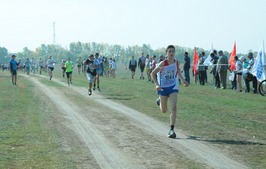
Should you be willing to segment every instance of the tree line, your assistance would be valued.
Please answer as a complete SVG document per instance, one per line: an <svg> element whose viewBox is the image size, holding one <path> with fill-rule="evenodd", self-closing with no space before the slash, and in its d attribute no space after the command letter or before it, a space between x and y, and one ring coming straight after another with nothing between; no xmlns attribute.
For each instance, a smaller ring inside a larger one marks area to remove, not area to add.
<svg viewBox="0 0 266 169"><path fill-rule="evenodd" d="M143 51L145 55L148 54L151 56L156 55L157 59L161 55L165 55L166 48L164 47L156 49L152 49L149 44L144 44L141 46L137 45L131 46L127 46L127 47L119 45L110 45L106 43L97 43L93 42L87 43L77 42L73 42L69 44L69 46L64 48L60 45L56 44L43 44L35 49L35 51L30 50L25 46L21 52L16 53L17 59L25 60L27 58L35 58L37 61L40 58L45 59L51 55L57 62L61 62L61 60L70 57L74 61L79 57L84 58L88 58L89 55L98 52L102 56L109 58L115 58L116 62L124 63L128 63L132 55L136 58L140 57ZM193 57L193 49L191 48L183 47L176 45L176 57L182 64L185 52L188 52L190 57ZM10 58L11 53L4 47L0 47L0 63L7 62ZM197 49L198 52L204 51L207 55L210 52L198 47Z"/></svg>

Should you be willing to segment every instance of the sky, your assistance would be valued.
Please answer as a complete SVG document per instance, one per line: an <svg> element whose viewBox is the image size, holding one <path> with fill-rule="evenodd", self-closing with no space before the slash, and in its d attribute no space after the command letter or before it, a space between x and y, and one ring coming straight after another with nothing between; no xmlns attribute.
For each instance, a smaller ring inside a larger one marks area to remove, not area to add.
<svg viewBox="0 0 266 169"><path fill-rule="evenodd" d="M233 48L234 42L236 42L237 53L247 53L249 50L258 51L266 37L266 0L0 0L0 47L6 47L10 53L21 52L24 47L34 50L42 44L53 44L54 36L53 23L55 23L55 42L63 47L68 47L71 42L80 42L85 43L90 42L103 43L107 43L111 45L117 44L125 47L135 45L150 44L153 49L165 47L171 44L191 48L198 47L209 51L212 47L215 49L231 52Z"/></svg>

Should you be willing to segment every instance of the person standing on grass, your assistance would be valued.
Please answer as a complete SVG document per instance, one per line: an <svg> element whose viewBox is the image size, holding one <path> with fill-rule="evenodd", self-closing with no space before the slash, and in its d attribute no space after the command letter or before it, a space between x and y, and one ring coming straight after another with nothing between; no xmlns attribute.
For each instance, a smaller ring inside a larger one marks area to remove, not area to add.
<svg viewBox="0 0 266 169"><path fill-rule="evenodd" d="M152 72L152 77L158 93L160 97L160 108L163 113L167 113L167 102L169 98L171 105L170 126L170 130L168 133L168 137L171 138L176 138L176 135L174 131L174 127L176 122L177 104L178 92L178 78L183 82L186 87L190 84L186 81L185 81L180 72L179 65L178 61L174 59L175 53L175 48L173 45L169 45L166 50L166 54L167 58L159 63L159 64Z"/></svg>
<svg viewBox="0 0 266 169"><path fill-rule="evenodd" d="M143 74L145 66L146 56L145 58L143 51L142 54L140 58L139 57L138 65L139 69L140 67L141 73L140 79L143 79L144 81L144 75Z"/></svg>
<svg viewBox="0 0 266 169"><path fill-rule="evenodd" d="M205 73L204 78L205 76L205 82L208 83L208 79L207 81L208 77L207 74L208 66L205 66L204 75ZM203 53L202 51L202 56L204 60L204 62L207 58L204 51Z"/></svg>
<svg viewBox="0 0 266 169"><path fill-rule="evenodd" d="M53 75L54 66L55 62L52 58L53 57L49 56L46 64L47 66L47 70L49 75L50 81L52 79Z"/></svg>
<svg viewBox="0 0 266 169"><path fill-rule="evenodd" d="M242 92L242 72L243 68L242 63L239 59L238 56L236 56L234 57L236 70L235 69L236 76L236 80L238 88L238 92Z"/></svg>
<svg viewBox="0 0 266 169"><path fill-rule="evenodd" d="M150 72L151 74L150 69L151 71L151 65L150 58L149 54L146 55L145 66L145 73L146 71L148 81L151 81L151 77Z"/></svg>
<svg viewBox="0 0 266 169"><path fill-rule="evenodd" d="M106 78L109 78L110 69L109 66L109 62L107 57L106 56L103 60L104 72L104 76L105 74Z"/></svg>
<svg viewBox="0 0 266 169"><path fill-rule="evenodd" d="M117 65L115 59L113 59L111 65L111 75L114 79L116 75L116 71Z"/></svg>
<svg viewBox="0 0 266 169"><path fill-rule="evenodd" d="M211 61L213 64L213 66L210 72L211 73L213 74L214 80L215 89L220 88L220 83L219 76L217 71L217 67L218 59L219 59L217 55L214 53L209 54L211 55Z"/></svg>
<svg viewBox="0 0 266 169"><path fill-rule="evenodd" d="M12 80L12 84L15 85L16 85L17 79L17 70L18 62L14 59L16 59L16 56L14 55L12 55L12 57L10 61L10 69Z"/></svg>
<svg viewBox="0 0 266 169"><path fill-rule="evenodd" d="M129 68L131 72L131 78L133 81L134 78L137 65L137 61L133 58L135 57L133 55L131 59L129 62Z"/></svg>
<svg viewBox="0 0 266 169"><path fill-rule="evenodd" d="M246 88L245 92L248 93L250 92L250 84L248 83L252 82L253 86L253 94L256 94L257 92L257 80L256 76L252 75L254 74L249 73L250 69L251 71L254 65L255 61L255 60L253 56L253 53L251 52L248 53L248 58L250 59L248 63L247 70L243 75L244 77Z"/></svg>
<svg viewBox="0 0 266 169"><path fill-rule="evenodd" d="M199 77L200 85L203 85L204 87L205 83L205 79L206 69L204 64L203 64L205 60L204 59L202 54L199 55L198 67Z"/></svg>
<svg viewBox="0 0 266 169"><path fill-rule="evenodd" d="M189 72L190 66L190 57L188 56L188 52L185 52L184 55L184 60L183 69L182 73L184 71L185 80L189 83L190 83L190 76Z"/></svg>
<svg viewBox="0 0 266 169"><path fill-rule="evenodd" d="M85 67L87 64L87 73L86 73L89 84L88 91L88 92L89 97L92 93L92 85L93 85L96 74L96 70L98 67L99 66L95 64L96 62L94 60L94 56L95 55L91 54L88 59L86 59L83 63Z"/></svg>
<svg viewBox="0 0 266 169"><path fill-rule="evenodd" d="M226 89L227 76L228 66L228 60L227 56L224 55L222 50L221 49L218 53L220 57L218 61L218 65L217 69L219 76L222 88L221 86L221 89Z"/></svg>
<svg viewBox="0 0 266 169"><path fill-rule="evenodd" d="M72 60L71 62L70 58L69 56L65 64L66 72L67 79L68 85L68 87L71 83L72 85L72 79L73 65L74 67Z"/></svg>

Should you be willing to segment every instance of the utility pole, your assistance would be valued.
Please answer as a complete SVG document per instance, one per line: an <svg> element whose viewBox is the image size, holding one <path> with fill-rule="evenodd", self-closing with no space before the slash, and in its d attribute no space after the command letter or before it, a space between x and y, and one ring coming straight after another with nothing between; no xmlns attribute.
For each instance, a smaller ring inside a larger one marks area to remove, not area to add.
<svg viewBox="0 0 266 169"><path fill-rule="evenodd" d="M53 22L53 42L55 45L56 41L55 28L55 22Z"/></svg>

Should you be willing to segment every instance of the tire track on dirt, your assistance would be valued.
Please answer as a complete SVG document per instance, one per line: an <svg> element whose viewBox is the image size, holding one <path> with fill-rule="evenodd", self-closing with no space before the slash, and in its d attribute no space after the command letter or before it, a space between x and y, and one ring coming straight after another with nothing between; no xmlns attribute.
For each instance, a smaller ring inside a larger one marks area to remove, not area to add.
<svg viewBox="0 0 266 169"><path fill-rule="evenodd" d="M220 153L219 149L215 148L209 144L190 139L179 130L176 131L178 138L174 140L166 138L166 134L165 134L168 129L165 125L137 111L120 104L107 99L101 96L94 92L92 96L88 96L85 88L72 86L68 88L73 90L79 94L98 103L115 111L125 116L136 126L141 126L141 129L156 136L156 139L178 151L183 153L188 158L198 162L203 163L210 167L220 169L228 168L237 169L244 169L249 168L243 164L232 159L224 154ZM106 140L103 134L96 128L89 128L94 125L88 121L84 121L85 118L81 115L76 113L77 111L71 106L65 110L72 120L74 120L74 123L78 131L83 138L89 148L94 155L96 159L102 168L146 168L142 166L130 165L128 163L128 159L121 159L123 156L123 154L108 144L108 140ZM45 90L47 92L51 89L49 89L36 80L33 81L42 86ZM63 105L61 104L71 105L71 103L64 99L63 103L57 103L55 104ZM52 79L62 85L67 87L66 84L55 79ZM92 149L91 150L91 144L97 148L97 152ZM94 137L93 140L85 140L92 135ZM84 123L88 123L88 125L80 124L80 122ZM108 162L105 164L100 164L104 161ZM59 98L58 98L53 101L58 102ZM69 108L73 112L68 112ZM58 93L56 90L52 92ZM50 95L51 93L45 93ZM110 167L110 163L112 164ZM108 152L107 154L106 149Z"/></svg>
<svg viewBox="0 0 266 169"><path fill-rule="evenodd" d="M78 113L79 109L74 105L63 97L57 89L49 88L42 84L34 78L30 78L49 98L56 106L59 110L63 111L68 118L72 121L75 128L92 154L94 155L95 159L100 167L106 169L113 169L136 168L144 168L140 166L136 166L136 164L132 164L129 162L130 160L124 158L123 154L122 154L112 146L108 145L108 140L106 140L104 136L89 120Z"/></svg>
<svg viewBox="0 0 266 169"><path fill-rule="evenodd" d="M107 106L125 115L134 121L137 125L141 125L143 129L160 137L157 138L163 140L161 141L180 151L185 154L189 158L198 161L200 161L214 168L218 169L222 169L226 168L231 169L247 169L248 167L240 163L235 161L229 157L219 152L219 150L214 148L215 147L210 148L210 146L201 142L189 139L187 136L181 133L181 130L176 130L177 138L174 142L165 140L166 136L166 132L169 129L163 124L137 111L120 104L107 99L99 95L94 94L91 98L96 101L103 105ZM74 88L75 91L84 96L84 90L82 93L82 89L78 88Z"/></svg>

